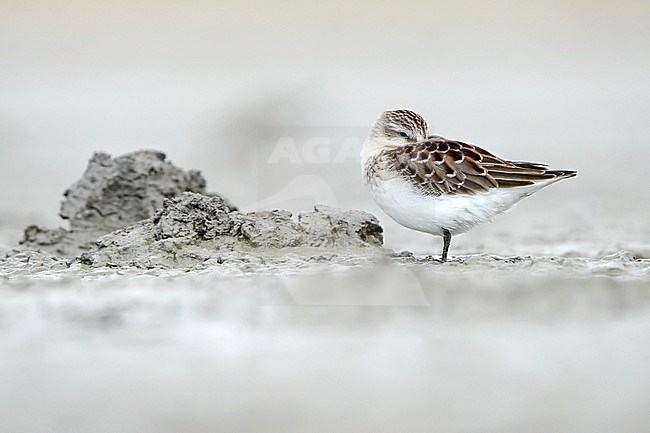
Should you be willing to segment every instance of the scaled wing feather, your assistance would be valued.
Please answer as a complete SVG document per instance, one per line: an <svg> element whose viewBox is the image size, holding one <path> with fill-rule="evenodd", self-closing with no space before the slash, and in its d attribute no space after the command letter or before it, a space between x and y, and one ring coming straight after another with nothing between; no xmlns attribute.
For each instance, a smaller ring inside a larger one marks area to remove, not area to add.
<svg viewBox="0 0 650 433"><path fill-rule="evenodd" d="M513 188L526 186L564 176L562 172L550 171L546 165L532 162L515 162L504 160L477 146L435 136L423 141L387 151L390 157L395 163L395 167L401 175L410 180L424 193L436 195L449 194L460 194L471 195L497 188Z"/></svg>

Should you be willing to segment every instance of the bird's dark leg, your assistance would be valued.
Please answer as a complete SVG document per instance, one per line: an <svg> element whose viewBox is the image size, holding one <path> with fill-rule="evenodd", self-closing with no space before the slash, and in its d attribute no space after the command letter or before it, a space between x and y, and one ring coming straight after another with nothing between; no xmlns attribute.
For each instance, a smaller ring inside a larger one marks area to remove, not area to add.
<svg viewBox="0 0 650 433"><path fill-rule="evenodd" d="M446 262L447 260L448 252L451 240L451 234L448 230L443 228L443 248L441 260L442 262Z"/></svg>

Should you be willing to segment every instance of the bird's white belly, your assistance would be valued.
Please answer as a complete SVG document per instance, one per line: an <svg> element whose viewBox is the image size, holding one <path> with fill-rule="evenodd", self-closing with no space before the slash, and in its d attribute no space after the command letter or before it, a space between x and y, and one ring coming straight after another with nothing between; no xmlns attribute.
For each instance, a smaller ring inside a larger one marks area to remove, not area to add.
<svg viewBox="0 0 650 433"><path fill-rule="evenodd" d="M444 195L438 196L424 195L404 180L399 178L395 178L388 180L380 181L373 185L368 185L368 190L375 201L390 217L403 226L419 231L442 236L444 228L454 234L462 233L481 223L491 221L495 216L509 210L517 201L533 192L525 188L521 188L505 190L495 190L470 196L466 195Z"/></svg>

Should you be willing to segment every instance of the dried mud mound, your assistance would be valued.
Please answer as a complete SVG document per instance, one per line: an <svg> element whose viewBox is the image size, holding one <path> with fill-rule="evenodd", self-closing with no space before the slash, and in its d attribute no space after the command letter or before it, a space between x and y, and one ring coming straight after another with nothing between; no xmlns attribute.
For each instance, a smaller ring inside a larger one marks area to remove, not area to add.
<svg viewBox="0 0 650 433"><path fill-rule="evenodd" d="M326 206L316 206L313 212L301 213L295 221L287 211L270 211L243 213L232 210L222 198L190 193L184 193L177 198L165 200L162 208L152 217L127 228L118 230L97 240L98 249L81 255L79 261L85 265L148 268L190 268L199 265L221 265L227 262L254 262L282 260L287 253L301 256L307 260L325 249L350 252L370 247L382 246L382 229L375 217L362 211L346 211Z"/></svg>
<svg viewBox="0 0 650 433"><path fill-rule="evenodd" d="M185 171L176 167L167 160L165 154L155 151L141 151L114 158L104 153L95 153L91 159L84 175L64 193L65 199L61 205L60 216L69 220L72 230L82 229L109 228L116 229L131 225L143 219L151 217L161 205L164 199L176 196L185 191L205 193L206 183L199 171Z"/></svg>
<svg viewBox="0 0 650 433"><path fill-rule="evenodd" d="M239 212L223 196L205 193L206 183L199 171L186 171L172 165L161 152L145 150L116 157L103 153L94 153L83 176L66 191L59 216L69 221L70 228L49 229L33 226L27 228L20 246L4 255L1 275L38 273L43 271L64 272L72 267L81 270L89 265L95 269L115 267L146 269L194 269L198 266L221 265L224 269L231 265L237 270L269 263L283 263L287 266L300 266L328 255L340 258L364 255L368 257L380 254L383 240L381 227L375 216L359 211L348 211L325 206L316 206L314 211L300 214L295 221L289 212L276 210L246 213Z"/></svg>
<svg viewBox="0 0 650 433"><path fill-rule="evenodd" d="M33 226L27 228L22 242L23 248L29 250L41 250L63 257L73 257L93 247L93 243L97 238L113 231L136 223L152 216L156 210L162 206L163 201L187 191L205 194L206 184L205 180L199 172L193 170L185 171L168 162L164 153L150 150L143 150L116 157L112 157L105 153L94 153L82 177L64 193L65 199L61 205L60 216L69 221L70 228L49 229Z"/></svg>

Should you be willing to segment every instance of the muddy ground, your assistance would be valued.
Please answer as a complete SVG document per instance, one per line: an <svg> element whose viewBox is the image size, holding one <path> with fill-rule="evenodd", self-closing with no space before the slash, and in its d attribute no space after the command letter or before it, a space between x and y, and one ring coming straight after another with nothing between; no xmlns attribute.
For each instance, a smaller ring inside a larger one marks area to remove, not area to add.
<svg viewBox="0 0 650 433"><path fill-rule="evenodd" d="M28 227L19 245L4 245L0 267L0 398L2 431L83 432L271 431L286 432L327 431L365 431L437 431L549 432L643 431L650 423L647 407L650 399L650 246L640 224L640 236L620 237L626 228L596 236L598 224L585 225L586 216L564 213L564 224L514 218L508 232L488 229L475 238L455 240L450 263L439 263L434 240L415 252L386 248L384 229L376 216L358 210L319 206L294 215L283 210L243 212L221 195L209 192L200 173L176 168L160 152L147 151L116 157L96 153L82 178L68 189L61 207L62 228ZM502 254L479 251L487 245Z"/></svg>

